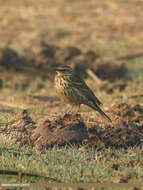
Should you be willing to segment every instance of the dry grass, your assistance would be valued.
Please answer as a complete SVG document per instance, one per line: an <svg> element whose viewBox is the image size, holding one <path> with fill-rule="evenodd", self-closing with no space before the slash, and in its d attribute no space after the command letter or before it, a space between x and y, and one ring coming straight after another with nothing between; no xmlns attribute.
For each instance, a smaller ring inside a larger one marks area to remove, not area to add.
<svg viewBox="0 0 143 190"><path fill-rule="evenodd" d="M52 1L40 0L40 2L31 1L19 1L21 2L13 1L8 3L8 1L2 1L1 10L0 14L1 20L0 27L1 25L0 35L0 39L2 44L4 45L8 43L18 49L20 49L28 46L29 47L33 46L33 44L38 43L39 39L47 40L63 46L71 45L79 47L85 47L85 49L93 48L102 46L102 49L104 45L108 48L115 44L119 43L123 47L127 45L133 48L137 47L141 47L141 42L143 37L142 32L142 18L143 20L142 11L143 5L142 1L137 0L128 2L120 1L112 1L114 0L100 2L92 0L88 1L75 1L71 2L65 1Z"/></svg>

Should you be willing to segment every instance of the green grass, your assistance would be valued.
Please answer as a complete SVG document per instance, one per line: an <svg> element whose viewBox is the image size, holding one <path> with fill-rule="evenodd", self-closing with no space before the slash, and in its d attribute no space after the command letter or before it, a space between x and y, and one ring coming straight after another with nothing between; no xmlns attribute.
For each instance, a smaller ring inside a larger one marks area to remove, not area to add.
<svg viewBox="0 0 143 190"><path fill-rule="evenodd" d="M142 179L143 175L143 153L142 148L130 148L127 150L122 149L118 150L105 149L101 151L96 150L91 148L87 150L83 148L78 149L73 146L68 146L64 148L60 148L56 147L50 150L46 150L42 153L26 147L10 146L12 145L0 144L0 170L15 171L23 173L23 177L20 179L23 183L40 182L62 182L66 183L93 182L100 182L104 183L111 182L136 182ZM0 175L0 182L8 182L8 181L12 183L17 182L18 184L19 180L18 175ZM36 176L28 176L31 174Z"/></svg>
<svg viewBox="0 0 143 190"><path fill-rule="evenodd" d="M100 55L101 58L106 61L107 60L115 60L120 57L125 57L123 56L131 55L135 53L134 51L137 50L141 50L142 48L142 44L137 42L137 43L129 41L122 41L118 42L120 41L115 42L117 41L113 42L109 43L111 44L107 43L102 43L104 44L97 43L91 47L93 48L91 49L95 50L95 52L99 55ZM134 59L132 60L130 60L130 62L134 61ZM124 60L123 61L124 63ZM126 63L126 60L125 61Z"/></svg>
<svg viewBox="0 0 143 190"><path fill-rule="evenodd" d="M72 35L72 31L67 28L66 28L58 27L60 28L55 28L55 32L54 30L55 34L55 36L58 38L62 38L66 37L70 35Z"/></svg>
<svg viewBox="0 0 143 190"><path fill-rule="evenodd" d="M62 27L58 26L60 27L48 28L43 28L45 29L41 30L40 35L41 33L41 37L47 37L45 36L49 35L53 37L54 35L54 38L59 39L71 36L72 34L73 36L73 31L71 29L64 27Z"/></svg>
<svg viewBox="0 0 143 190"><path fill-rule="evenodd" d="M133 80L137 80L141 82L143 81L143 66L142 61L143 63L143 57L138 57L132 60L127 62L127 66L130 71L129 76L130 74L130 76Z"/></svg>

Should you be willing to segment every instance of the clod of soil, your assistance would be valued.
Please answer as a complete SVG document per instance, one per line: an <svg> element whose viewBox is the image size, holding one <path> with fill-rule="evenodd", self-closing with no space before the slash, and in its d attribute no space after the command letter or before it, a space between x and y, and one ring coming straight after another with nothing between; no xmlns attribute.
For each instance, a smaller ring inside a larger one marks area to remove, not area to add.
<svg viewBox="0 0 143 190"><path fill-rule="evenodd" d="M36 129L31 137L33 145L34 146L39 149L44 148L53 147L54 145L63 146L67 144L74 144L78 145L82 143L83 139L87 139L88 137L88 135L86 127L82 119L79 115L73 115L65 114L63 118L58 118L55 120L51 121L47 120L38 127Z"/></svg>
<svg viewBox="0 0 143 190"><path fill-rule="evenodd" d="M133 107L127 104L120 104L113 107L114 114L112 117L112 123L104 123L104 127L99 123L95 121L95 126L92 121L92 127L89 121L83 123L83 119L78 115L64 115L64 117L60 117L51 121L47 120L40 126L36 128L36 129L31 137L33 146L39 149L51 147L55 145L64 146L67 144L72 144L79 145L81 144L86 147L93 147L98 149L111 147L114 148L126 148L135 146L139 146L142 142L143 136L143 126L141 114L142 110L139 104ZM128 116L133 117L134 120L128 122ZM137 118L138 115L138 120Z"/></svg>
<svg viewBox="0 0 143 190"><path fill-rule="evenodd" d="M124 64L118 61L107 62L105 63L101 61L99 56L95 52L90 50L84 53L82 53L82 51L76 47L71 46L68 46L64 48L57 46L49 44L42 43L36 47L35 46L35 50L29 49L25 49L21 54L18 52L10 48L1 48L0 51L0 70L2 71L5 69L15 72L21 72L21 76L23 72L29 74L29 78L31 77L31 73L40 75L41 77L46 78L53 80L55 75L55 68L60 65L67 65L67 64L73 67L73 68L80 76L84 78L88 76L87 68L88 69L89 69L96 75L101 79L111 81L124 77L127 71L127 69Z"/></svg>
<svg viewBox="0 0 143 190"><path fill-rule="evenodd" d="M105 91L109 94L115 93L113 92L116 90L118 90L120 92L124 91L128 84L127 81L125 81L119 80L121 81L117 81L113 83L109 83L107 82L102 85L102 83L99 87L100 89Z"/></svg>
<svg viewBox="0 0 143 190"><path fill-rule="evenodd" d="M60 47L54 45L48 44L44 43L46 42L41 42L41 55L42 53L43 57L48 58L52 58L53 59L54 58L57 51L58 49L59 51Z"/></svg>
<svg viewBox="0 0 143 190"><path fill-rule="evenodd" d="M21 145L26 145L34 147L41 150L47 148L55 146L65 146L68 144L81 145L87 147L93 147L98 149L111 147L112 148L126 148L135 146L139 146L142 142L143 138L143 107L139 104L132 106L125 103L115 105L112 108L113 113L111 118L113 123L106 123L102 122L92 121L90 124L90 121L83 121L83 118L79 115L73 115L65 114L62 118L61 116L54 119L44 121L41 125L36 128L35 124L29 116L26 110L21 113L16 115L9 123L7 126L1 126L0 131L0 135L4 135L12 143L18 143Z"/></svg>
<svg viewBox="0 0 143 190"><path fill-rule="evenodd" d="M143 113L143 105L138 104L133 107L135 111L142 113Z"/></svg>
<svg viewBox="0 0 143 190"><path fill-rule="evenodd" d="M30 145L30 137L33 132L33 131L36 127L35 124L36 123L32 121L31 117L29 117L27 112L25 109L23 112L14 116L9 123L8 126L2 126L1 129L1 133L13 144L17 143L22 146L23 145Z"/></svg>
<svg viewBox="0 0 143 190"><path fill-rule="evenodd" d="M124 120L129 121L127 120L132 121L139 121L143 117L142 113L143 109L142 111L143 108L140 105L132 106L126 103L119 103L121 104L114 105L112 108L114 114L119 116L123 118Z"/></svg>
<svg viewBox="0 0 143 190"><path fill-rule="evenodd" d="M120 122L116 121L113 123L114 127L109 127L104 129L96 128L96 126L89 129L88 132L89 137L88 141L85 141L85 146L88 147L92 147L100 149L103 148L110 148L108 147L115 148L126 148L140 145L142 143L143 135L143 125L142 128L139 128L135 123L131 122L130 123L121 121Z"/></svg>
<svg viewBox="0 0 143 190"><path fill-rule="evenodd" d="M10 48L0 48L0 67L1 71L3 67L4 68L8 70L17 71L21 71L24 69L21 69L21 66L27 66L28 62L25 58L21 56L14 50Z"/></svg>
<svg viewBox="0 0 143 190"><path fill-rule="evenodd" d="M75 57L81 54L82 53L81 50L76 47L72 46L68 46L64 48L61 48L57 49L55 56L55 58L57 61L58 62L62 63L73 59Z"/></svg>
<svg viewBox="0 0 143 190"><path fill-rule="evenodd" d="M96 61L94 62L88 63L89 68L100 78L104 80L106 80L113 81L117 79L124 78L124 77L126 74L128 70L127 69L124 63L122 63L118 61L106 62L102 62L99 60L100 61Z"/></svg>

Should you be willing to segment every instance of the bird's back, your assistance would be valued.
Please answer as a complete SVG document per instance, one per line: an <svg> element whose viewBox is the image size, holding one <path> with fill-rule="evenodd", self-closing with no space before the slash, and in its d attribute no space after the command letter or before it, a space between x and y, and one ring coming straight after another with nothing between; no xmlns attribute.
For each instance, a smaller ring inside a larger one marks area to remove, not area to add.
<svg viewBox="0 0 143 190"><path fill-rule="evenodd" d="M76 76L78 75L74 74L70 77L72 77L72 84L73 88L75 88L79 91L80 91L81 94L86 97L87 100L90 100L95 104L101 105L102 104L99 100L94 94L92 91L86 84L82 78L79 77L81 76ZM84 102L87 103L87 102L88 101Z"/></svg>

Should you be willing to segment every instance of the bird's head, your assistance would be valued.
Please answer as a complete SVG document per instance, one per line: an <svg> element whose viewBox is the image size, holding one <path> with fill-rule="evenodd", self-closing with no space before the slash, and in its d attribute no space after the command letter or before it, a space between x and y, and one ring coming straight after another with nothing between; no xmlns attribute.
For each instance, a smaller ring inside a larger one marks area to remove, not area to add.
<svg viewBox="0 0 143 190"><path fill-rule="evenodd" d="M69 75L73 73L73 71L71 67L67 66L60 66L62 67L58 67L56 70L57 73L65 75Z"/></svg>

